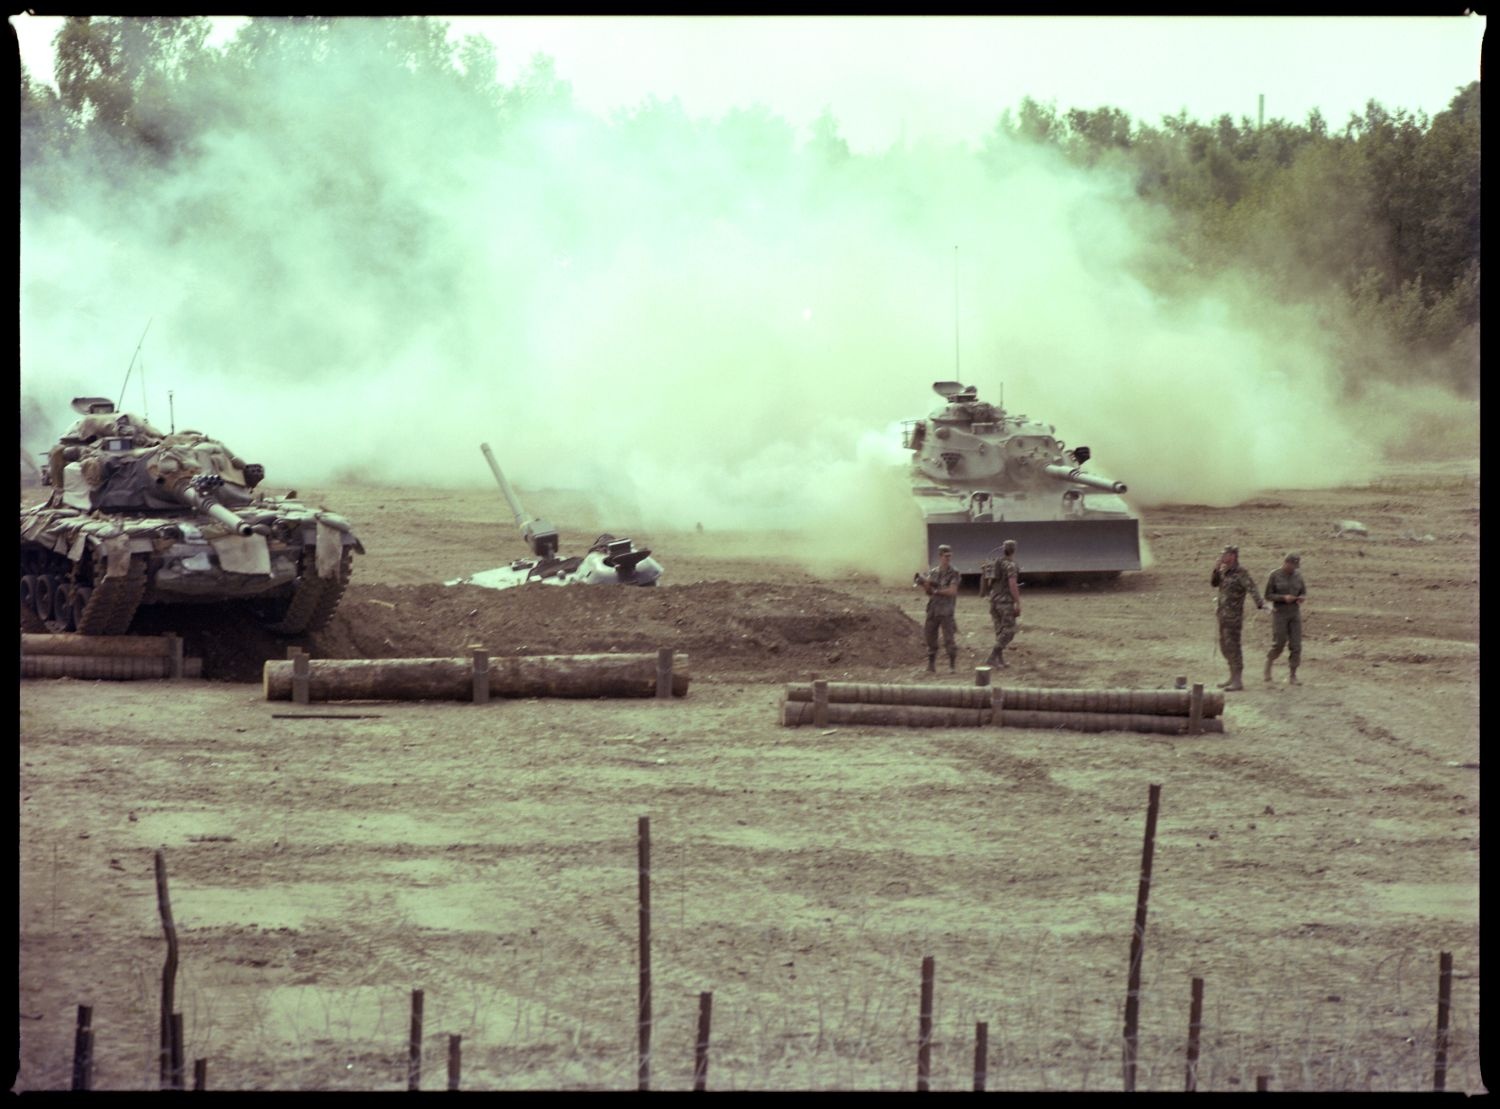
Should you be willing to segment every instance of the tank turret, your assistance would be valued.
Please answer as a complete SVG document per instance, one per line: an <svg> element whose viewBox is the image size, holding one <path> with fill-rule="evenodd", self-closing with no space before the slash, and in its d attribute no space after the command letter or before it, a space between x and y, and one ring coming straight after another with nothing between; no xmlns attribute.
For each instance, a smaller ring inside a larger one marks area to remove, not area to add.
<svg viewBox="0 0 1500 1109"><path fill-rule="evenodd" d="M925 419L906 422L904 444L912 453L911 473L913 492L925 518L929 562L936 562L936 548L943 543L953 548L952 564L964 574L977 574L1006 538L1018 542L1018 561L1026 573L1113 573L1141 568L1138 521L1122 498L1127 485L1083 470L1092 453L1083 445L1069 450L1052 425L1007 412L1002 406L980 400L976 387L941 380L932 387L946 401Z"/></svg>
<svg viewBox="0 0 1500 1109"><path fill-rule="evenodd" d="M364 550L345 519L287 498L258 493L265 468L245 461L221 442L196 431L164 433L103 398L84 397L72 402L81 417L48 452L48 500L21 513L21 602L23 627L97 634L124 634L141 604L246 601L272 630L291 635L318 629L331 617L349 579L353 554Z"/></svg>

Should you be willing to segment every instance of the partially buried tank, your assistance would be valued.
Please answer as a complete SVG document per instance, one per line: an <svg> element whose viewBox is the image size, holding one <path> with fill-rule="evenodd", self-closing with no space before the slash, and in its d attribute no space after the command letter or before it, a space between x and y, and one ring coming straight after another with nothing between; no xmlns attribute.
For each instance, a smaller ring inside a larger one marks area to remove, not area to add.
<svg viewBox="0 0 1500 1109"><path fill-rule="evenodd" d="M616 585L655 586L664 570L648 548L637 548L631 539L607 533L599 535L583 555L565 557L559 554L559 531L552 524L525 511L487 443L482 443L480 448L511 511L516 525L534 557L517 559L506 565L451 581L446 585L473 585L502 589L534 583L552 585Z"/></svg>
<svg viewBox="0 0 1500 1109"><path fill-rule="evenodd" d="M245 602L271 631L291 635L318 630L330 620L350 579L353 554L364 549L345 518L292 499L259 493L264 467L246 462L219 441L193 430L165 434L104 398L76 398L72 406L82 417L50 450L42 480L52 488L48 500L20 512L21 629L104 635L126 634L142 605Z"/></svg>
<svg viewBox="0 0 1500 1109"><path fill-rule="evenodd" d="M1112 575L1141 569L1139 522L1122 497L1127 485L1083 471L1092 454L1085 445L1068 449L1052 425L1008 413L1003 407L979 400L976 387L941 380L932 387L946 402L925 419L905 422L903 445L913 452L911 466L912 492L925 521L928 564L936 564L939 544L952 547L952 565L965 575L979 575L1006 539L1017 541L1017 562L1024 575Z"/></svg>

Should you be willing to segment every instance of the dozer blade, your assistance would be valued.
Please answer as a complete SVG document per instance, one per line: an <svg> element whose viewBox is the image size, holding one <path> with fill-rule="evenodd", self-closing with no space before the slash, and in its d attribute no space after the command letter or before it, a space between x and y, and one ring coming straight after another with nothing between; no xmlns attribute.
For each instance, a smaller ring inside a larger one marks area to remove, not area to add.
<svg viewBox="0 0 1500 1109"><path fill-rule="evenodd" d="M937 563L937 547L944 543L952 547L952 565L964 575L980 574L982 562L998 556L998 549L1007 538L1017 542L1016 558L1023 575L1045 573L1110 573L1141 569L1138 519L1111 520L1023 521L996 523L928 523L927 530L929 566Z"/></svg>

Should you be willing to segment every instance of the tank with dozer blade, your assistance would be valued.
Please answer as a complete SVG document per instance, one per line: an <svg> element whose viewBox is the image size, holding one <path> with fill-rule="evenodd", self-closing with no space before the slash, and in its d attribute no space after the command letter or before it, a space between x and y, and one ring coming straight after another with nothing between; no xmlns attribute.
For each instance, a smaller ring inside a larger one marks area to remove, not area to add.
<svg viewBox="0 0 1500 1109"><path fill-rule="evenodd" d="M946 402L927 418L904 423L903 445L913 452L911 466L912 492L925 520L928 565L936 564L939 544L952 547L952 565L964 575L980 575L1006 539L1014 539L1023 575L1112 575L1141 569L1139 521L1122 497L1127 485L1083 471L1092 454L1086 446L1067 449L1052 425L1009 414L1003 407L979 400L976 387L941 380L932 387Z"/></svg>
<svg viewBox="0 0 1500 1109"><path fill-rule="evenodd" d="M527 514L498 464L489 445L485 443L480 446L522 535L534 557L518 559L507 565L448 583L478 585L491 588L508 588L533 582L556 585L581 584L654 586L663 572L661 565L652 557L649 549L635 547L631 540L606 533L599 536L582 556L559 557L559 535L557 529L545 520Z"/></svg>
<svg viewBox="0 0 1500 1109"><path fill-rule="evenodd" d="M20 512L20 592L22 629L102 635L126 634L141 605L246 601L269 630L290 635L318 630L329 621L350 579L353 554L364 549L345 518L292 499L257 492L265 468L245 461L220 442L194 430L163 434L139 417L120 411L106 398L75 398L72 406L82 417L50 450L42 480L52 488L47 500Z"/></svg>

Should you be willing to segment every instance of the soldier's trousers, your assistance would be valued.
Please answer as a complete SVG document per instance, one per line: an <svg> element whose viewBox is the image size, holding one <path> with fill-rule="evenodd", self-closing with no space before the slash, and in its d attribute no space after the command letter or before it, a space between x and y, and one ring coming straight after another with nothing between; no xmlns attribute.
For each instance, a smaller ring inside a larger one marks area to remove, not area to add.
<svg viewBox="0 0 1500 1109"><path fill-rule="evenodd" d="M1242 641L1243 618L1231 619L1219 617L1219 647L1232 672L1243 670Z"/></svg>
<svg viewBox="0 0 1500 1109"><path fill-rule="evenodd" d="M1016 618L1013 606L996 606L991 608L991 614L995 635L994 652L1003 651L1015 637L1017 630Z"/></svg>
<svg viewBox="0 0 1500 1109"><path fill-rule="evenodd" d="M1302 635L1301 606L1296 604L1276 606L1273 612L1273 644L1267 656L1268 660L1275 660L1282 652L1283 648L1289 646L1289 663L1294 669L1300 664Z"/></svg>
<svg viewBox="0 0 1500 1109"><path fill-rule="evenodd" d="M945 649L951 655L956 653L956 620L954 614L941 614L928 613L924 629L928 652L935 653L938 648L939 630L941 632Z"/></svg>

